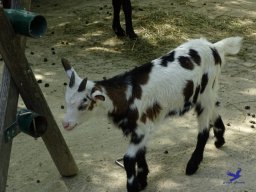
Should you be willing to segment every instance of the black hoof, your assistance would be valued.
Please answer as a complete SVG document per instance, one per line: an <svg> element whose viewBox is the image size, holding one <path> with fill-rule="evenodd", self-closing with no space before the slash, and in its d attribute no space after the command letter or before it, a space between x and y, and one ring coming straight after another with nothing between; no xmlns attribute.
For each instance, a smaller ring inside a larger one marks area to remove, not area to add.
<svg viewBox="0 0 256 192"><path fill-rule="evenodd" d="M144 179L138 179L139 186L139 190L142 190L146 188L147 186L147 179L146 178Z"/></svg>
<svg viewBox="0 0 256 192"><path fill-rule="evenodd" d="M128 184L127 182L127 192L139 192L140 190L140 188L138 182L133 182L132 184Z"/></svg>
<svg viewBox="0 0 256 192"><path fill-rule="evenodd" d="M127 34L125 32L120 26L118 27L114 25L113 24L112 28L115 34L119 37L123 37Z"/></svg>
<svg viewBox="0 0 256 192"><path fill-rule="evenodd" d="M222 139L217 139L219 140L215 141L215 145L217 149L218 148L222 147L225 143L225 139L224 138L220 138Z"/></svg>
<svg viewBox="0 0 256 192"><path fill-rule="evenodd" d="M188 164L186 168L186 175L192 175L197 171L198 167L198 165L190 165Z"/></svg>
<svg viewBox="0 0 256 192"><path fill-rule="evenodd" d="M197 158L191 158L188 163L186 169L186 175L190 175L194 174L197 170L199 166L199 165L203 158L201 157Z"/></svg>
<svg viewBox="0 0 256 192"><path fill-rule="evenodd" d="M147 181L144 182L140 183L139 184L139 189L142 190L146 188L147 186Z"/></svg>

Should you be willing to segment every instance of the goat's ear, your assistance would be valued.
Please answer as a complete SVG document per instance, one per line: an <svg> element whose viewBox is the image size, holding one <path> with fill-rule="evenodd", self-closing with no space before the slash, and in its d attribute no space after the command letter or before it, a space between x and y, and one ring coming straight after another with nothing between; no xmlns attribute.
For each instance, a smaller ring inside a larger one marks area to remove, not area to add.
<svg viewBox="0 0 256 192"><path fill-rule="evenodd" d="M104 101L105 101L105 96L102 91L98 90L96 90L92 93L92 97L94 101L99 101L97 100Z"/></svg>

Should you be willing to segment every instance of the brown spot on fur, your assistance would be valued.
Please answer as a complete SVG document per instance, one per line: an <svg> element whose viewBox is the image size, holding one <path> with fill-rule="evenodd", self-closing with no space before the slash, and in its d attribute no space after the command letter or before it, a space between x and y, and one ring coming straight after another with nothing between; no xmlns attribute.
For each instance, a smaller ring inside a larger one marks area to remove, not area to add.
<svg viewBox="0 0 256 192"><path fill-rule="evenodd" d="M200 93L202 94L204 91L208 83L208 74L206 73L202 76L201 83L201 88Z"/></svg>
<svg viewBox="0 0 256 192"><path fill-rule="evenodd" d="M91 111L93 110L94 106L96 103L95 101L91 101L90 106L89 104L88 110Z"/></svg>
<svg viewBox="0 0 256 192"><path fill-rule="evenodd" d="M153 65L152 63L149 63L145 64L132 70L131 73L131 75L134 79L135 83L140 84L138 85L143 85L147 83L149 78L149 75L152 69Z"/></svg>
<svg viewBox="0 0 256 192"><path fill-rule="evenodd" d="M147 117L145 113L143 113L140 119L141 122L145 124L147 119Z"/></svg>
<svg viewBox="0 0 256 192"><path fill-rule="evenodd" d="M166 115L170 117L172 116L175 116L177 113L177 111L173 110L171 111Z"/></svg>
<svg viewBox="0 0 256 192"><path fill-rule="evenodd" d="M151 120L152 122L155 118L156 119L160 112L162 108L161 107L157 102L155 102L152 107L148 107L145 113L143 113L140 119L143 123L146 123L147 118Z"/></svg>
<svg viewBox="0 0 256 192"><path fill-rule="evenodd" d="M222 63L221 58L218 52L215 48L211 48L215 63L215 65L219 65L217 64L221 65L221 61Z"/></svg>
<svg viewBox="0 0 256 192"><path fill-rule="evenodd" d="M160 64L161 65L165 67L167 67L167 65L169 62L173 62L174 60L175 55L175 51L171 51L173 52L169 53L166 55L160 58L162 59L162 60Z"/></svg>
<svg viewBox="0 0 256 192"><path fill-rule="evenodd" d="M130 102L131 104L133 99L134 101L134 98L141 99L142 94L142 90L140 86L141 85L136 85L138 86L133 86L132 94L132 98L129 100L131 100Z"/></svg>
<svg viewBox="0 0 256 192"><path fill-rule="evenodd" d="M189 80L188 79L186 86L183 91L184 99L185 97L185 102L189 101L190 98L193 94L194 89L194 85L193 81Z"/></svg>
<svg viewBox="0 0 256 192"><path fill-rule="evenodd" d="M122 128L124 134L127 135L132 132L137 126L137 121L139 118L139 114L137 109L130 108L130 105L133 104L135 98L137 99L141 99L142 93L141 85L148 83L149 75L153 67L153 63L149 63L145 64L123 74L115 76L109 79L105 80L97 81L95 87L103 87L106 92L109 98L113 102L114 110L108 113L108 115L118 127ZM132 94L130 98L126 98L126 92L129 84L132 88Z"/></svg>
<svg viewBox="0 0 256 192"><path fill-rule="evenodd" d="M193 97L193 103L195 104L197 101L200 90L200 85L198 85L195 91L195 93Z"/></svg>
<svg viewBox="0 0 256 192"><path fill-rule="evenodd" d="M113 89L109 88L105 91L107 91L107 94L112 101L115 109L117 113L122 113L122 112L127 110L128 105L128 101L127 101L125 93L126 87L127 86L123 86L118 89Z"/></svg>
<svg viewBox="0 0 256 192"><path fill-rule="evenodd" d="M178 59L181 66L186 69L191 70L195 69L194 68L194 66L192 62L189 57L182 56L181 55Z"/></svg>
<svg viewBox="0 0 256 192"><path fill-rule="evenodd" d="M199 102L196 106L195 110L197 114L197 116L200 116L204 109Z"/></svg>
<svg viewBox="0 0 256 192"><path fill-rule="evenodd" d="M127 135L131 133L136 129L137 125L137 121L139 117L138 111L136 107L136 109L132 109L128 108L127 111L126 111L122 113L116 113L116 111L114 111L108 114L108 116L112 119L115 124L123 130L124 135Z"/></svg>
<svg viewBox="0 0 256 192"><path fill-rule="evenodd" d="M189 54L193 60L197 65L200 65L201 63L201 58L196 50L192 49L190 49L189 52Z"/></svg>

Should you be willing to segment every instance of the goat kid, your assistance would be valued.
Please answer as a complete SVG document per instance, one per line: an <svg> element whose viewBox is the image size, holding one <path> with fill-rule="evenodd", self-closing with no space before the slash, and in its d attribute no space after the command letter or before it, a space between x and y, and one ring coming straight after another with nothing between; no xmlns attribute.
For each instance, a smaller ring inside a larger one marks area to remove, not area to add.
<svg viewBox="0 0 256 192"><path fill-rule="evenodd" d="M112 28L117 36L120 37L127 35L130 39L135 39L138 37L136 33L134 31L132 21L132 9L130 0L112 0L113 12L114 15L113 18ZM123 29L120 24L120 12L122 6L125 18L126 32Z"/></svg>
<svg viewBox="0 0 256 192"><path fill-rule="evenodd" d="M150 132L162 121L168 117L176 115L182 115L194 106L196 112L199 126L199 130L196 147L186 167L186 174L191 175L196 172L203 158L204 149L209 136L210 127L213 126L214 134L216 138L215 145L219 149L225 142L224 137L225 127L221 117L216 110L218 82L221 68L225 63L225 55L230 54L237 54L240 49L242 38L238 37L230 37L213 44L202 38L188 41L165 55L148 63L123 74L108 79L97 81L92 81L80 78L76 72L71 66L68 60L62 58L62 63L70 80L66 93L67 112L64 118L63 125L66 130L72 130L78 123L78 118L84 118L86 112L99 110L104 111L116 126L122 129L124 135L130 136L130 143L127 151L124 157L124 165L127 176L127 188L128 192L133 192L143 190L147 185L147 176L149 172L147 162L145 157L146 153L146 144L148 140Z"/></svg>

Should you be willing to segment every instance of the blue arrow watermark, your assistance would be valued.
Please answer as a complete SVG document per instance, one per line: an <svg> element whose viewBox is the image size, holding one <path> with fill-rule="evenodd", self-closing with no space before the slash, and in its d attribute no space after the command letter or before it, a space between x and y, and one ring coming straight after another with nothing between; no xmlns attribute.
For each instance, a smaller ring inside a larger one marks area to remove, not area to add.
<svg viewBox="0 0 256 192"><path fill-rule="evenodd" d="M224 182L224 184L231 184L235 183L233 184L237 184L239 183L244 184L244 182L238 181L239 177L240 179L242 175L241 176L242 169L240 168L238 168L235 172L227 171L226 174L229 178L229 182Z"/></svg>

